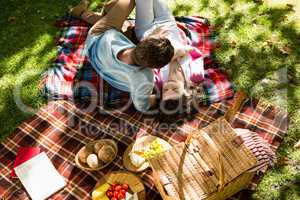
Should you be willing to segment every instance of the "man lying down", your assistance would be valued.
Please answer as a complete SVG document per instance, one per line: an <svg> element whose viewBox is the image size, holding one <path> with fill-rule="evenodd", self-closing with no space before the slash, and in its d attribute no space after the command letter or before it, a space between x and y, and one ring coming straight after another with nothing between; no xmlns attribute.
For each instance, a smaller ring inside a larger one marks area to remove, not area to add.
<svg viewBox="0 0 300 200"><path fill-rule="evenodd" d="M88 11L89 0L83 0L71 10L71 15L78 17L93 25L89 32L85 47L86 53L93 67L102 78L114 87L122 91L129 92L135 108L141 112L145 112L154 107L157 101L157 97L152 93L155 86L162 87L162 101L168 101L177 100L186 95L187 79L190 73L197 73L196 71L192 72L190 67L184 67L183 61L185 56L191 49L187 44L186 39L177 27L175 19L169 9L163 0L111 0L104 5L103 12L99 13ZM122 30L124 23L136 5L135 35L140 42L136 45L130 40ZM201 66L199 66L198 73L202 74Z"/></svg>

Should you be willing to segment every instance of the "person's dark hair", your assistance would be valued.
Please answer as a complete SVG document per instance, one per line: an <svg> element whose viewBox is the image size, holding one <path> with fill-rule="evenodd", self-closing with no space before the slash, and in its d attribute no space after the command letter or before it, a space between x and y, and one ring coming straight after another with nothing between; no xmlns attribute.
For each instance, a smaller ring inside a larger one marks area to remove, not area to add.
<svg viewBox="0 0 300 200"><path fill-rule="evenodd" d="M197 100L192 98L196 98L195 96L191 96L187 97L188 96L182 96L181 98L177 99L172 99L161 101L160 104L158 116L159 121L170 125L175 123L181 126L184 121L189 121L194 119L197 113L199 113L199 112L198 108L193 104L195 104Z"/></svg>
<svg viewBox="0 0 300 200"><path fill-rule="evenodd" d="M160 68L166 65L170 62L174 55L174 48L169 40L165 38L149 38L140 42L136 47L133 54L135 62L139 65L144 67L153 68Z"/></svg>

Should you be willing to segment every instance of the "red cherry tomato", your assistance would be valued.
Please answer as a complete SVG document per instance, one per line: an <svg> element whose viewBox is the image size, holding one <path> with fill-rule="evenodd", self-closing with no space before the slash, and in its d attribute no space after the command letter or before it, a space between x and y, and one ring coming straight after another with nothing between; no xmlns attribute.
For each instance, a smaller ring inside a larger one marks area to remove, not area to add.
<svg viewBox="0 0 300 200"><path fill-rule="evenodd" d="M111 200L119 200L115 197L112 197Z"/></svg>
<svg viewBox="0 0 300 200"><path fill-rule="evenodd" d="M119 191L121 195L122 193L125 197L126 191L125 189L121 189L121 190Z"/></svg>
<svg viewBox="0 0 300 200"><path fill-rule="evenodd" d="M125 195L124 195L120 193L117 198L119 199L117 200L121 200L125 199Z"/></svg>
<svg viewBox="0 0 300 200"><path fill-rule="evenodd" d="M118 184L114 183L110 185L112 186L110 187L113 191L114 189L117 185Z"/></svg>
<svg viewBox="0 0 300 200"><path fill-rule="evenodd" d="M119 192L118 191L114 191L113 196L117 198L119 194Z"/></svg>
<svg viewBox="0 0 300 200"><path fill-rule="evenodd" d="M116 187L120 185L121 184L115 183L114 186L114 190L116 190Z"/></svg>
<svg viewBox="0 0 300 200"><path fill-rule="evenodd" d="M127 191L129 187L130 186L126 183L124 183L124 185L123 183L121 187Z"/></svg>
<svg viewBox="0 0 300 200"><path fill-rule="evenodd" d="M110 198L114 196L113 192L108 190L106 193L106 196Z"/></svg>
<svg viewBox="0 0 300 200"><path fill-rule="evenodd" d="M115 186L115 191L119 191L123 188L119 185Z"/></svg>

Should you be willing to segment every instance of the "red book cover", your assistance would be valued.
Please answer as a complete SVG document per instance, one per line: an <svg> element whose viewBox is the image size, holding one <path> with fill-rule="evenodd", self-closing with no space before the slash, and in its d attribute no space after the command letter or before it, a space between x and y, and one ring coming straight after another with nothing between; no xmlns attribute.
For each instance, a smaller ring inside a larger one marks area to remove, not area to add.
<svg viewBox="0 0 300 200"><path fill-rule="evenodd" d="M13 168L10 175L12 179L13 178L17 178L17 177L14 171L14 168L20 165L34 157L40 153L40 149L39 148L29 147L20 147L18 150L15 161L14 160Z"/></svg>

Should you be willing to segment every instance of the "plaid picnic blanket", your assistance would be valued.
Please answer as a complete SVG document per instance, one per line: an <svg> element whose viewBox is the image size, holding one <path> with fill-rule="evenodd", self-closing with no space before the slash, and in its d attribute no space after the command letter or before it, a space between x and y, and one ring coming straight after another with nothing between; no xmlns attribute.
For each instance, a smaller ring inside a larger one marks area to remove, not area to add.
<svg viewBox="0 0 300 200"><path fill-rule="evenodd" d="M119 96L125 94L112 88L102 80L95 72L84 55L82 55L82 50L89 26L82 21L67 17L57 22L57 26L61 29L56 41L58 45L58 56L52 67L45 75L44 79L45 83L44 92L52 99L59 100L51 102L30 119L21 125L4 141L0 145L0 198L25 200L29 198L17 179L10 179L9 175L18 149L22 146L31 146L38 147L48 155L57 169L66 179L67 187L55 195L50 199L90 199L91 192L98 179L110 171L120 170L124 169L122 162L122 153L138 136L150 133L159 136L173 144L176 144L185 140L188 133L198 128L204 127L224 114L231 102L222 100L232 97L233 91L225 73L216 67L211 57L211 52L213 48L209 26L200 18L186 17L178 18L178 24L191 40L206 56L205 62L206 74L204 83L209 105L202 106L194 119L172 128L166 128L165 124L162 124L156 116L146 116L134 110L130 109L123 112L104 110L99 106L93 112L87 112L72 102L60 99L74 100L74 96L85 97L94 95L79 87L74 86L77 82L86 81L94 86L96 93L101 86L107 98L119 103L123 99ZM287 129L287 118L286 113L275 107L259 102L253 102L249 100L236 115L231 126L238 128L246 128L258 135L271 146L275 153ZM82 146L91 141L104 138L115 139L119 149L119 154L112 164L100 171L94 172L85 172L76 167L74 161L75 155ZM144 182L147 192L147 200L162 199L154 187L150 169L142 173L138 174ZM200 33L206 33L204 37L199 37ZM197 40L197 38L204 38L204 40ZM211 102L222 101L218 103Z"/></svg>
<svg viewBox="0 0 300 200"><path fill-rule="evenodd" d="M43 81L44 85L42 89L43 93L50 99L67 99L71 100L76 99L85 99L102 95L105 102L112 104L117 104L124 101L129 98L129 94L118 90L110 86L109 84L102 80L92 67L87 58L83 53L85 39L86 39L90 25L78 19L67 16L57 21L56 25L60 31L56 38L56 43L58 47L58 56L50 68L43 76ZM194 60L200 57L204 57L204 66L206 69L202 83L204 90L203 103L208 104L224 100L232 97L234 92L232 85L229 81L227 75L224 71L217 67L212 58L212 52L215 47L215 41L216 39L210 26L205 19L198 17L177 17L178 27L185 33L188 42L191 46L195 47L200 51L192 51L191 56Z"/></svg>
<svg viewBox="0 0 300 200"><path fill-rule="evenodd" d="M199 112L194 119L174 128L167 129L153 116L145 116L138 112L129 111L123 112L111 112L106 110L104 114L99 112L100 109L93 112L85 112L70 101L60 100L51 102L40 110L36 115L21 125L4 141L0 145L0 197L7 199L17 199L24 200L29 199L23 188L17 179L10 179L10 174L18 148L22 146L31 146L38 147L47 154L60 174L64 176L68 186L54 196L50 199L91 199L90 195L93 188L97 181L105 174L111 171L120 170L124 169L122 162L122 154L125 150L135 139L137 135L151 134L159 136L173 144L176 144L185 140L187 135L195 129L207 126L208 124L224 114L230 104L230 101L223 102L201 107ZM263 139L269 143L275 151L278 147L287 129L287 118L286 113L275 107L259 102L252 102L248 101L243 106L241 110L235 116L232 126L236 128L246 128L256 133ZM76 167L74 162L74 158L79 149L87 143L96 139L102 139L107 138L115 140L119 149L117 158L107 167L101 171L91 172L85 172ZM153 180L150 169L146 171L138 174L144 182L147 192L147 200L157 200L162 198L156 191L153 184Z"/></svg>

